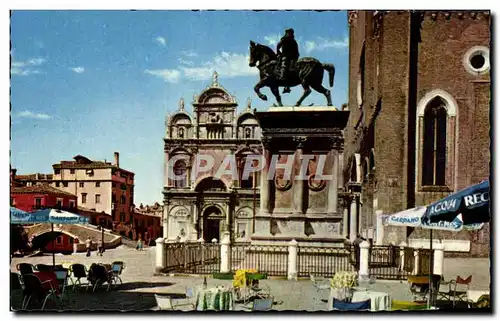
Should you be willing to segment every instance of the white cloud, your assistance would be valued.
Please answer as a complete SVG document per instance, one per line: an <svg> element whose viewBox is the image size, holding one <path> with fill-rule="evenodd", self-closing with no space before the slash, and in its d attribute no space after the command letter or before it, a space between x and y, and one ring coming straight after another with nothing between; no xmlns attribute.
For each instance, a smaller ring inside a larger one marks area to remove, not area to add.
<svg viewBox="0 0 500 321"><path fill-rule="evenodd" d="M198 66L186 67L181 67L179 68L183 73L185 77L191 80L206 80L211 79L213 72L216 71L221 75L228 78L243 76L258 75L258 69L249 67L249 57L246 55L234 53L222 52L216 55L211 61L205 62Z"/></svg>
<svg viewBox="0 0 500 321"><path fill-rule="evenodd" d="M83 67L72 67L69 69L75 72L75 73L80 74L84 72L85 70L85 68Z"/></svg>
<svg viewBox="0 0 500 321"><path fill-rule="evenodd" d="M199 55L194 51L192 50L184 50L186 51L182 51L181 54L187 57L195 57Z"/></svg>
<svg viewBox="0 0 500 321"><path fill-rule="evenodd" d="M153 75L161 78L165 80L164 81L172 83L176 83L179 81L181 74L179 70L173 69L152 70L147 69L146 71L145 69L145 73Z"/></svg>
<svg viewBox="0 0 500 321"><path fill-rule="evenodd" d="M281 38L282 37L278 34L274 34L276 35L269 35L264 37L264 38L268 45L273 46L277 45Z"/></svg>
<svg viewBox="0 0 500 321"><path fill-rule="evenodd" d="M212 60L196 65L191 61L186 61L179 57L180 66L176 69L150 70L146 70L145 72L152 75L163 78L166 82L177 82L182 77L191 80L211 80L214 70L224 77L229 78L244 76L249 76L258 75L258 68L249 68L249 56L242 54L223 52L220 53L215 55Z"/></svg>
<svg viewBox="0 0 500 321"><path fill-rule="evenodd" d="M193 66L194 64L194 62L192 61L186 60L182 58L179 58L178 60L180 64L182 64L188 66Z"/></svg>
<svg viewBox="0 0 500 321"><path fill-rule="evenodd" d="M27 110L25 110L17 114L18 117L23 118L27 118L44 120L51 119L52 117L46 114L40 113L35 113L31 111Z"/></svg>
<svg viewBox="0 0 500 321"><path fill-rule="evenodd" d="M33 67L42 65L46 60L43 58L33 58L25 61L11 61L11 74L13 75L26 76L33 74L40 74L41 70L35 69Z"/></svg>
<svg viewBox="0 0 500 321"><path fill-rule="evenodd" d="M328 48L332 48L341 49L348 48L349 42L348 38L346 36L344 39L340 40L327 39L323 38L319 38L315 41L309 40L305 42L304 47L306 52L309 53L315 50L318 51L322 51Z"/></svg>
<svg viewBox="0 0 500 321"><path fill-rule="evenodd" d="M158 36L160 37L156 37L155 40L157 42L161 45L164 46L166 46L166 39L164 37Z"/></svg>

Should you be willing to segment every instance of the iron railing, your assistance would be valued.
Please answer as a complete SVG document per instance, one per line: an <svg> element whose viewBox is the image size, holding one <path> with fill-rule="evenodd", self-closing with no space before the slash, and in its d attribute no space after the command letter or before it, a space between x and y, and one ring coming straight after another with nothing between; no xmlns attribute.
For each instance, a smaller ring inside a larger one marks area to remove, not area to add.
<svg viewBox="0 0 500 321"><path fill-rule="evenodd" d="M399 280L406 279L411 272L407 266L405 269L405 263L410 263L410 259L405 257L409 255L409 252L399 247L391 245L376 245L371 247L369 253L369 270L370 276L379 279ZM403 263L402 259L404 254L405 259ZM410 258L413 259L413 253Z"/></svg>
<svg viewBox="0 0 500 321"><path fill-rule="evenodd" d="M235 271L241 269L255 269L261 273L266 273L272 276L286 276L288 267L288 246L262 245L239 244L235 244L231 246L229 254L229 263L231 271Z"/></svg>
<svg viewBox="0 0 500 321"><path fill-rule="evenodd" d="M298 268L298 276L301 277L313 275L316 276L332 277L336 273L342 271L354 271L355 269L350 260L350 250L347 248L337 248L315 247L299 247L298 250L297 262Z"/></svg>
<svg viewBox="0 0 500 321"><path fill-rule="evenodd" d="M220 249L218 244L181 243L169 243L165 245L166 257L166 264L164 272L172 272L198 274L209 274L219 272L220 268Z"/></svg>

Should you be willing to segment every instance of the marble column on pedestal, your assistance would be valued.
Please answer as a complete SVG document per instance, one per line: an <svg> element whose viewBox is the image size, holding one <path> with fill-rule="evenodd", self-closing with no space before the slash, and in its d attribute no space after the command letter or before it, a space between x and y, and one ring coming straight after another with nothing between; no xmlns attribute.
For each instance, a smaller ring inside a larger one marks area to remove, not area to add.
<svg viewBox="0 0 500 321"><path fill-rule="evenodd" d="M345 238L349 238L349 232L350 234L349 227L349 216L350 198L345 197L347 198L344 198L343 219L343 235Z"/></svg>
<svg viewBox="0 0 500 321"><path fill-rule="evenodd" d="M271 190L270 186L271 182L268 176L269 169L271 158L271 153L267 144L262 144L264 145L263 152L263 157L265 162L265 166L263 167L261 175L260 202L260 211L259 215L268 215L270 214L269 210L270 206L270 196Z"/></svg>
<svg viewBox="0 0 500 321"><path fill-rule="evenodd" d="M357 196L352 198L350 206L350 225L349 238L352 243L355 240L358 233L358 227L357 216L358 218L357 207L358 198Z"/></svg>
<svg viewBox="0 0 500 321"><path fill-rule="evenodd" d="M328 187L327 210L327 215L334 215L337 213L338 197L338 166L339 158L338 151L334 149L330 153L331 165L331 178L328 183Z"/></svg>
<svg viewBox="0 0 500 321"><path fill-rule="evenodd" d="M294 137L294 140L297 144L295 155L294 163L293 178L290 178L294 181L293 194L293 202L294 206L293 213L295 215L302 215L304 208L304 180L301 178L296 179L295 175L296 176L300 176L302 161L303 149L307 138L302 136Z"/></svg>

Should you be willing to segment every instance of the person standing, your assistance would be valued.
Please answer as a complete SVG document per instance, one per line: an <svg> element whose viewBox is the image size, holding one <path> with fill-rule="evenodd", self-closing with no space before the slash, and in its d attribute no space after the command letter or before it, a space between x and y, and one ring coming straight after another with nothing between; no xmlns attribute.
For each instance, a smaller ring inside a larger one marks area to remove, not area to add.
<svg viewBox="0 0 500 321"><path fill-rule="evenodd" d="M91 256L91 248L92 242L90 238L91 237L87 237L85 244L86 242L86 249L87 251L86 256L89 257Z"/></svg>
<svg viewBox="0 0 500 321"><path fill-rule="evenodd" d="M142 239L140 235L137 242L137 244L136 249L138 250L142 250L143 245L142 243Z"/></svg>
<svg viewBox="0 0 500 321"><path fill-rule="evenodd" d="M101 239L99 239L98 242L98 255L103 256L103 243Z"/></svg>

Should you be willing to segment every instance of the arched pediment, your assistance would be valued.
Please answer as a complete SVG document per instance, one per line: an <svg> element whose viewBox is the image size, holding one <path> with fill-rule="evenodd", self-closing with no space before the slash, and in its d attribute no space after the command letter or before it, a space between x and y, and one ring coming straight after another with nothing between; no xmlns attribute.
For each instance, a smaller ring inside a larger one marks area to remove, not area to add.
<svg viewBox="0 0 500 321"><path fill-rule="evenodd" d="M238 126L251 125L258 125L258 122L255 116L252 112L244 112L238 116L237 123Z"/></svg>
<svg viewBox="0 0 500 321"><path fill-rule="evenodd" d="M201 104L232 104L236 102L234 98L226 90L221 87L209 87L200 94L196 102L196 103Z"/></svg>
<svg viewBox="0 0 500 321"><path fill-rule="evenodd" d="M180 111L171 116L169 120L169 125L191 125L192 123L192 119L190 115L186 112L182 111Z"/></svg>

